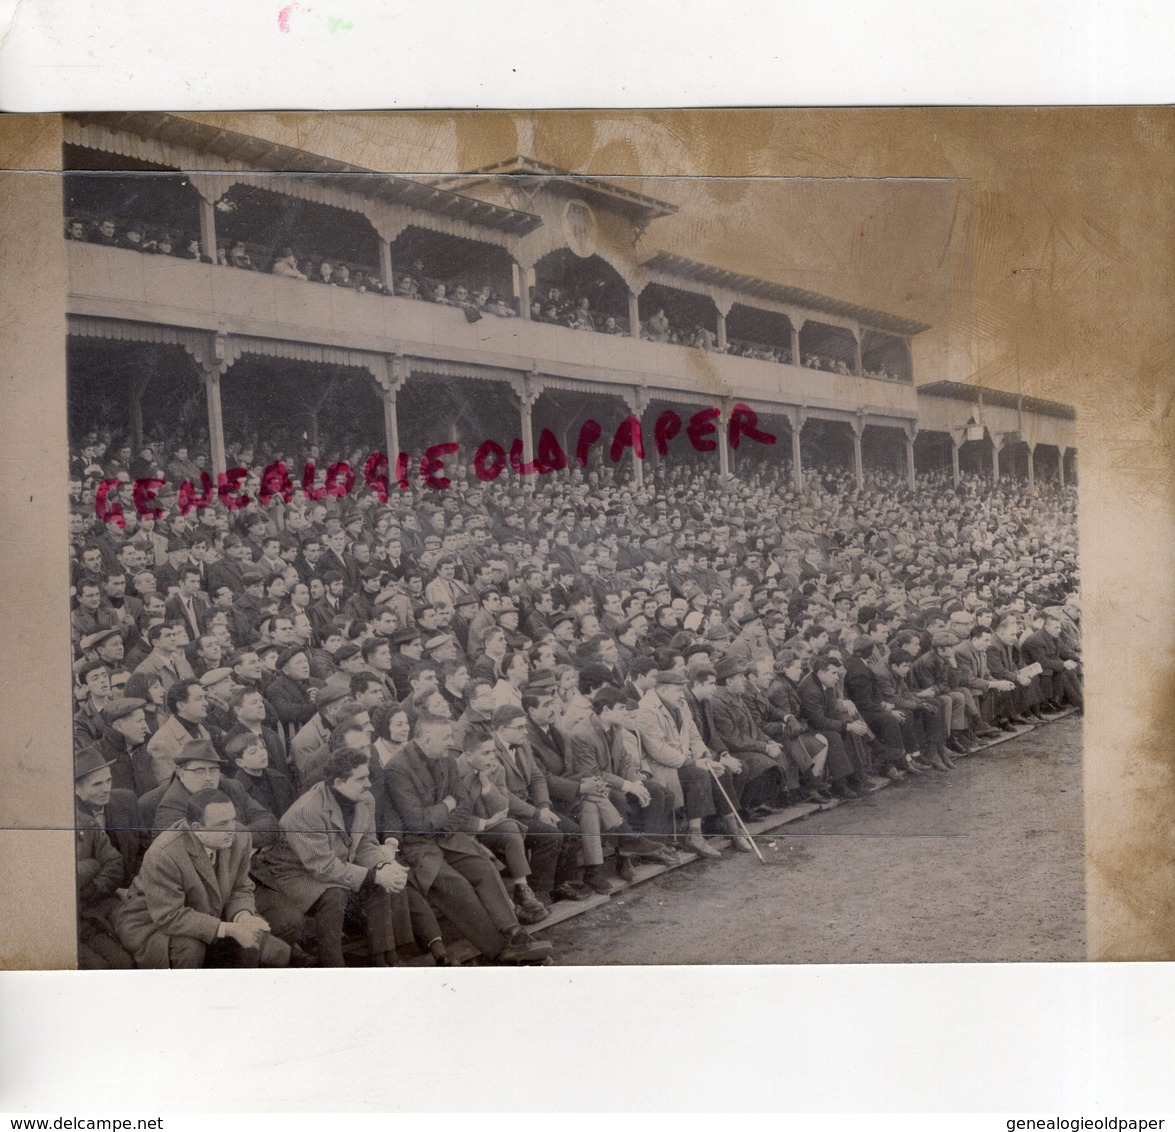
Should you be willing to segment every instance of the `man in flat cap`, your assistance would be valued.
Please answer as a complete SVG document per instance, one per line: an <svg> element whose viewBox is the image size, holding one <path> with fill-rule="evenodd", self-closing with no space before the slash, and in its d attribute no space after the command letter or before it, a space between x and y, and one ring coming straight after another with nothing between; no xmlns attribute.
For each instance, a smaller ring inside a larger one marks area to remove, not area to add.
<svg viewBox="0 0 1175 1132"><path fill-rule="evenodd" d="M704 820L728 809L715 778L719 778L731 798L734 790L730 768L714 757L701 738L685 700L685 672L673 669L657 671L655 685L642 696L633 720L640 743L643 767L654 780L670 791L676 808L684 807L688 830L686 845L703 857L714 858L721 854L705 840L702 829Z"/></svg>
<svg viewBox="0 0 1175 1132"><path fill-rule="evenodd" d="M96 746L111 769L114 789L129 791L136 799L155 787L154 773L147 745L151 730L145 715L147 700L130 697L116 697L103 708L101 714L103 729Z"/></svg>
<svg viewBox="0 0 1175 1132"><path fill-rule="evenodd" d="M337 673L326 680L316 694L316 712L295 735L289 746L289 751L298 782L303 783L320 769L329 747L331 731L346 709L354 703L351 693L349 677L342 673Z"/></svg>

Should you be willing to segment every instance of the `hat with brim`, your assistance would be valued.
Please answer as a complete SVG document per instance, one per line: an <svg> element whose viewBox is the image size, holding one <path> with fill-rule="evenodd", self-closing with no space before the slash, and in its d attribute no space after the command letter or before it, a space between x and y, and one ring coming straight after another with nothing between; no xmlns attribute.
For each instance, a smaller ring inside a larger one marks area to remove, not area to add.
<svg viewBox="0 0 1175 1132"><path fill-rule="evenodd" d="M182 747L174 759L177 766L197 761L206 761L221 764L225 762L212 743L206 739L189 739Z"/></svg>
<svg viewBox="0 0 1175 1132"><path fill-rule="evenodd" d="M95 649L105 641L112 637L121 635L119 629L111 627L99 630L95 632L82 637L80 641L80 648L85 652Z"/></svg>
<svg viewBox="0 0 1175 1132"><path fill-rule="evenodd" d="M718 661L714 666L715 674L720 681L745 672L745 662L738 657L727 657Z"/></svg>
<svg viewBox="0 0 1175 1132"><path fill-rule="evenodd" d="M75 781L104 768L111 766L114 760L106 760L100 747L96 744L92 744L79 751L75 757Z"/></svg>

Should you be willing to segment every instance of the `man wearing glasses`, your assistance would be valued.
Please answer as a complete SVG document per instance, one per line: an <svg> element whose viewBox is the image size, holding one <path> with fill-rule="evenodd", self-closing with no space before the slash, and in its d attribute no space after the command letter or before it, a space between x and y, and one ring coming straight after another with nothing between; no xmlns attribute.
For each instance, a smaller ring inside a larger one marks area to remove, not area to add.
<svg viewBox="0 0 1175 1132"><path fill-rule="evenodd" d="M278 825L276 817L254 800L236 780L222 776L223 761L210 740L193 739L186 742L176 758L176 771L169 782L144 796L140 801L140 809L154 831L163 831L184 820L190 798L201 790L218 789L234 806L235 819L252 835L253 847L258 849L273 843L277 839Z"/></svg>

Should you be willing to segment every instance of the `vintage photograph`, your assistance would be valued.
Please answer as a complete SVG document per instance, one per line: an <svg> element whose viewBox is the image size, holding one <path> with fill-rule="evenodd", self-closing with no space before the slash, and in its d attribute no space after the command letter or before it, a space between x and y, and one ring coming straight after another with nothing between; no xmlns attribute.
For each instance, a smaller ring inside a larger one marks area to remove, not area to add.
<svg viewBox="0 0 1175 1132"><path fill-rule="evenodd" d="M1084 703L1076 407L1040 395L1029 364L969 333L973 194L964 178L586 176L560 164L558 140L531 128L448 145L414 119L381 119L379 173L345 128L320 145L295 145L277 122L237 131L190 114L75 114L64 118L61 231L66 269L71 685L56 692L73 716L78 964L82 969L502 965L907 963L1077 960L1086 957L1082 749Z"/></svg>

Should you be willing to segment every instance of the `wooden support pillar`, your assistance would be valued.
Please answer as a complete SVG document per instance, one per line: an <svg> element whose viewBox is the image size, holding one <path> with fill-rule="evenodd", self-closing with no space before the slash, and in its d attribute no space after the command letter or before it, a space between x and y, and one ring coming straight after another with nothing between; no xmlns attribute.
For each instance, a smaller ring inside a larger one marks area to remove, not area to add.
<svg viewBox="0 0 1175 1132"><path fill-rule="evenodd" d="M720 478L724 483L730 479L731 469L728 432L729 414L729 406L724 405L721 413L715 422L717 426L717 436L719 459Z"/></svg>
<svg viewBox="0 0 1175 1132"><path fill-rule="evenodd" d="M861 333L858 329L854 336L855 345L854 368L855 375L859 377L863 375L863 361L862 352Z"/></svg>
<svg viewBox="0 0 1175 1132"><path fill-rule="evenodd" d="M907 476L908 487L912 492L915 488L915 455L914 446L916 434L916 430L907 431L906 438L906 454Z"/></svg>
<svg viewBox="0 0 1175 1132"><path fill-rule="evenodd" d="M319 444L319 417L317 409L310 409L307 413L309 428L309 443L316 448Z"/></svg>
<svg viewBox="0 0 1175 1132"><path fill-rule="evenodd" d="M527 320L531 319L529 291L532 269L528 266L515 262L512 266L512 280L515 299L517 303L519 316Z"/></svg>
<svg viewBox="0 0 1175 1132"><path fill-rule="evenodd" d="M379 247L379 261L381 281L389 294L394 293L393 263L391 253L391 241L379 235L378 239Z"/></svg>
<svg viewBox="0 0 1175 1132"><path fill-rule="evenodd" d="M385 389L380 392L383 405L386 449L390 468L394 469L400 450L400 444L398 428L397 401L397 395L395 391L390 389Z"/></svg>
<svg viewBox="0 0 1175 1132"><path fill-rule="evenodd" d="M952 434L951 439L952 471L953 484L956 489L960 483L960 468L959 453L964 440L956 440Z"/></svg>
<svg viewBox="0 0 1175 1132"><path fill-rule="evenodd" d="M725 351L727 346L727 327L726 314L720 310L717 316L717 324L716 343L719 351Z"/></svg>
<svg viewBox="0 0 1175 1132"><path fill-rule="evenodd" d="M853 453L854 473L857 490L862 490L864 486L862 440L864 426L863 413L858 412L856 421L851 422L853 441Z"/></svg>
<svg viewBox="0 0 1175 1132"><path fill-rule="evenodd" d="M204 364L202 367L207 406L210 452L213 477L219 476L227 470L220 384L221 371L216 364Z"/></svg>
<svg viewBox="0 0 1175 1132"><path fill-rule="evenodd" d="M1058 483L1060 488L1064 489L1066 485L1065 470L1065 455L1066 449L1062 446L1058 446Z"/></svg>
<svg viewBox="0 0 1175 1132"><path fill-rule="evenodd" d="M800 331L803 324L802 320L791 324L791 364L797 366L801 365L800 341Z"/></svg>
<svg viewBox="0 0 1175 1132"><path fill-rule="evenodd" d="M200 242L202 252L212 264L217 264L217 242L214 203L201 194L199 204Z"/></svg>
<svg viewBox="0 0 1175 1132"><path fill-rule="evenodd" d="M1027 477L1028 487L1030 492L1035 492L1035 481L1034 458L1035 445L1030 443L1026 445L1027 459Z"/></svg>
<svg viewBox="0 0 1175 1132"><path fill-rule="evenodd" d="M1000 460L999 455L1001 445L992 437L992 477L993 483L998 483L1000 479Z"/></svg>
<svg viewBox="0 0 1175 1132"><path fill-rule="evenodd" d="M639 339L641 330L639 311L639 296L634 290L630 289L628 293L628 304L629 336Z"/></svg>
<svg viewBox="0 0 1175 1132"><path fill-rule="evenodd" d="M532 411L533 403L531 399L525 396L520 399L520 422L522 446L522 460L524 465L530 465L534 459L534 441Z"/></svg>
<svg viewBox="0 0 1175 1132"><path fill-rule="evenodd" d="M803 424L802 414L798 414L792 422L791 430L792 472L793 486L796 491L802 491L804 486L801 451L801 435Z"/></svg>

